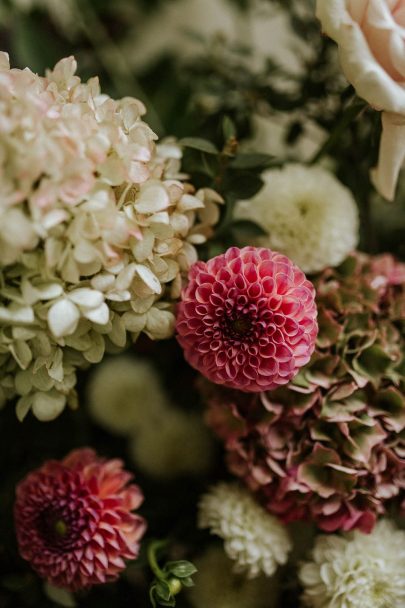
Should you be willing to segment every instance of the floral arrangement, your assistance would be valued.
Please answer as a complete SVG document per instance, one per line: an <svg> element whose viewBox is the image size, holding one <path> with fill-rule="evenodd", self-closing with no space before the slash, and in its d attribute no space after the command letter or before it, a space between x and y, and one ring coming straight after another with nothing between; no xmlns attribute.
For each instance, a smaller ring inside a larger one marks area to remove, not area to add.
<svg viewBox="0 0 405 608"><path fill-rule="evenodd" d="M182 608L403 608L405 601L405 262L403 213L405 0L270 0L266 5L248 0L224 0L214 9L207 3L162 0L107 3L66 2L61 10L47 0L10 0L1 8L0 105L0 457L0 606L7 608L167 606ZM141 39L153 40L155 18L168 30L152 61L141 64ZM180 54L169 15L177 15L182 29L189 16L198 36ZM199 11L212 23L212 38L199 44ZM267 46L270 30L281 43Z"/></svg>

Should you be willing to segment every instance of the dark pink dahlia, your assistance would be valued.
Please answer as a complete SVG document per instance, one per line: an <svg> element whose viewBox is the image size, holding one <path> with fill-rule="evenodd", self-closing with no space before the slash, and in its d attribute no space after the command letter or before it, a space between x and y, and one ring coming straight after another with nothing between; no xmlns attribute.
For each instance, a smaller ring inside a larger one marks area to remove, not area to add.
<svg viewBox="0 0 405 608"><path fill-rule="evenodd" d="M48 461L21 481L16 489L15 518L17 538L21 556L29 562L38 575L54 585L73 591L114 580L125 567L125 559L133 559L138 556L140 539L144 533L146 527L144 519L131 511L138 508L143 499L140 488L133 484L128 485L132 475L123 470L121 460L101 460L92 449L79 449L72 452L62 461Z"/></svg>
<svg viewBox="0 0 405 608"><path fill-rule="evenodd" d="M186 360L206 377L218 384L248 392L255 392L274 389L289 382L303 365L308 362L314 349L318 328L316 319L315 290L302 271L285 256L265 248L247 247L240 249L232 247L227 252L206 262L198 262L191 267L189 274L189 283L183 292L177 319L177 338L184 350Z"/></svg>

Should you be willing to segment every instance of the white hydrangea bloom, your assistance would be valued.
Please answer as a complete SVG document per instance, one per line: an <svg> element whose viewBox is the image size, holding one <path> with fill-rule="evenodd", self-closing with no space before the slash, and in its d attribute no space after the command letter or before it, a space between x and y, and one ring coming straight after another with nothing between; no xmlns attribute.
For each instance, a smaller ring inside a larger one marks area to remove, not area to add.
<svg viewBox="0 0 405 608"><path fill-rule="evenodd" d="M212 437L198 414L185 412L167 406L165 411L158 415L151 413L147 418L146 423L132 439L129 447L130 453L137 467L147 474L157 479L170 479L185 475L197 475L205 472L209 467L212 461L213 451Z"/></svg>
<svg viewBox="0 0 405 608"><path fill-rule="evenodd" d="M304 589L303 600L306 606L314 608L403 608L405 604L405 531L399 530L390 521L382 520L376 526L371 534L366 535L357 531L340 536L336 535L323 535L318 537L309 562L305 563L300 570L300 579Z"/></svg>
<svg viewBox="0 0 405 608"><path fill-rule="evenodd" d="M131 435L148 423L151 417L155 418L163 415L168 406L166 397L158 375L153 367L148 361L128 356L117 356L103 362L96 368L89 381L87 388L87 398L90 411L95 420L109 431L124 435Z"/></svg>
<svg viewBox="0 0 405 608"><path fill-rule="evenodd" d="M83 84L75 74L76 63L73 57L62 60L43 78L27 70L10 69L7 54L0 53L0 402L18 395L17 414L22 419L30 409L42 420L51 420L66 406L77 407L77 398L74 390L76 369L100 361L106 349L123 349L129 338L135 340L142 331L154 340L172 336L174 325L173 305L180 294L183 276L197 259L195 245L202 243L212 234L212 226L218 219L218 205L223 200L210 189L195 191L180 172L181 150L172 140L155 145L156 136L142 119L145 109L141 102L129 97L116 101L101 93L96 77Z"/></svg>
<svg viewBox="0 0 405 608"><path fill-rule="evenodd" d="M197 573L192 577L195 584L187 593L193 608L206 608L210 607L221 608L275 608L279 594L277 577L268 578L263 575L252 580L233 572L233 563L226 555L221 547L210 546L202 556L193 561L197 568Z"/></svg>
<svg viewBox="0 0 405 608"><path fill-rule="evenodd" d="M209 528L212 534L219 535L224 541L224 548L229 557L235 561L235 572L245 572L249 578L257 577L261 572L270 577L276 570L278 565L286 563L288 554L291 549L291 542L285 526L256 502L248 490L231 483L219 483L203 496L199 505L199 517L198 522L200 528Z"/></svg>
<svg viewBox="0 0 405 608"><path fill-rule="evenodd" d="M262 227L268 234L257 238L257 244L282 252L295 262L305 272L317 272L328 266L338 266L357 245L359 223L357 206L350 191L339 182L333 174L318 166L310 167L297 164L289 164L280 169L271 169L263 173L264 185L257 195L248 201L239 201L235 211L235 218L252 220Z"/></svg>

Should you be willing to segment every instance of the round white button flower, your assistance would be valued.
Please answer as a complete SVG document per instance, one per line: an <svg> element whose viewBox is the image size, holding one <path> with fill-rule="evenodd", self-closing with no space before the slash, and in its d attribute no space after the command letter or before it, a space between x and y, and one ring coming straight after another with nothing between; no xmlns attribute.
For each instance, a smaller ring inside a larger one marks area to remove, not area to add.
<svg viewBox="0 0 405 608"><path fill-rule="evenodd" d="M166 405L163 411L148 414L145 419L145 425L133 437L130 443L129 449L137 468L153 478L166 480L186 475L196 475L204 473L209 467L212 461L213 451L212 437L198 414L185 412Z"/></svg>
<svg viewBox="0 0 405 608"><path fill-rule="evenodd" d="M317 538L312 554L312 560L301 566L300 579L304 589L303 600L306 606L314 608L403 608L405 604L405 532L397 529L388 521L383 520L377 524L372 533L367 535L357 531L344 536L332 535L322 535Z"/></svg>
<svg viewBox="0 0 405 608"><path fill-rule="evenodd" d="M195 584L189 591L188 595L191 605L195 608L276 608L279 593L277 577L268 578L263 576L250 580L232 571L233 563L226 555L220 546L211 546L198 559L193 560L197 568L197 573L192 577Z"/></svg>
<svg viewBox="0 0 405 608"><path fill-rule="evenodd" d="M262 508L253 498L247 490L231 483L219 483L203 496L200 502L198 523L200 528L209 528L211 532L224 540L225 551L230 558L235 561L235 572L246 573L248 578L253 578L262 573L268 576L272 575L280 564L286 563L288 555L291 549L291 542L286 529L277 519Z"/></svg>
<svg viewBox="0 0 405 608"><path fill-rule="evenodd" d="M335 266L341 263L345 258L357 245L359 224L357 207L351 192L338 181L331 173L320 167L308 167L296 164L289 164L280 169L267 170L263 175L264 186L252 200L238 202L235 212L235 218L253 220L269 234L257 238L257 244L282 252L295 262L305 272L317 272L328 266Z"/></svg>
<svg viewBox="0 0 405 608"><path fill-rule="evenodd" d="M124 435L130 435L144 426L150 423L150 418L158 418L167 407L167 400L157 373L151 364L145 360L141 360L127 356L119 356L108 360L98 366L91 378L87 388L87 395L90 412L97 422L111 432Z"/></svg>

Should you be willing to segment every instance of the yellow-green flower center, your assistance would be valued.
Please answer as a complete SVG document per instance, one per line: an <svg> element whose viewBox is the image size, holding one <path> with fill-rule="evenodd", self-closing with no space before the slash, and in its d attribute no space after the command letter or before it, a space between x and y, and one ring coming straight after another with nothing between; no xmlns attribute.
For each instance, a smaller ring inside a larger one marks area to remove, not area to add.
<svg viewBox="0 0 405 608"><path fill-rule="evenodd" d="M63 537L67 534L68 530L68 528L67 524L62 520L60 519L55 522L54 526L54 530L57 535Z"/></svg>

